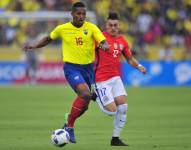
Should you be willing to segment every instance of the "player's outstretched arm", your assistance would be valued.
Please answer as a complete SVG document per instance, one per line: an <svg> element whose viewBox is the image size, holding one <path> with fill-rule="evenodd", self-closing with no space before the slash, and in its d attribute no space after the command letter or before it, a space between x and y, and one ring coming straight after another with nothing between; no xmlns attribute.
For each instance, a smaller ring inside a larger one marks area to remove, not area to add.
<svg viewBox="0 0 191 150"><path fill-rule="evenodd" d="M25 43L23 47L23 50L29 50L39 48L41 48L47 45L53 41L50 37L51 36L46 35L48 36L45 36L39 41L35 43L33 43L31 44L29 40L29 43Z"/></svg>
<svg viewBox="0 0 191 150"><path fill-rule="evenodd" d="M134 67L144 74L148 73L147 72L146 68L142 65L132 56L131 57L127 59L127 61L130 65Z"/></svg>

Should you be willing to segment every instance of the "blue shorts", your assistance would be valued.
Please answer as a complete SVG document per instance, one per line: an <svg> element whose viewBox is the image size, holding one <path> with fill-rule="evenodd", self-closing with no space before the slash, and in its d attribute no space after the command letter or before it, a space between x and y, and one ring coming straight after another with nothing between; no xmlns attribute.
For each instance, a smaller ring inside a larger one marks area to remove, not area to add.
<svg viewBox="0 0 191 150"><path fill-rule="evenodd" d="M65 77L68 82L75 92L76 90L76 86L81 83L86 83L89 87L90 91L91 90L91 86L95 81L95 76L93 68L93 64L92 63L90 64L84 65L68 63L65 63L64 66L64 71Z"/></svg>

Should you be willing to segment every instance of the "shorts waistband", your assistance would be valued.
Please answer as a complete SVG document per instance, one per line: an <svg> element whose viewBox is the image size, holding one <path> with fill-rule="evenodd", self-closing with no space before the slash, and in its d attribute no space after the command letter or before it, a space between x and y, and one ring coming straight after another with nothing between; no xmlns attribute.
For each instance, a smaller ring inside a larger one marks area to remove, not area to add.
<svg viewBox="0 0 191 150"><path fill-rule="evenodd" d="M76 64L68 62L65 62L65 64L76 66L89 66L93 64L94 63L86 64Z"/></svg>

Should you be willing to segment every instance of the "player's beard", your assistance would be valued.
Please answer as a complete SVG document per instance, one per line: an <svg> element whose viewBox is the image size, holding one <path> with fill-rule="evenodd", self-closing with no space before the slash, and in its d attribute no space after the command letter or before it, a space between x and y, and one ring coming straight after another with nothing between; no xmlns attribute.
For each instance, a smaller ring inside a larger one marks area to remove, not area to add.
<svg viewBox="0 0 191 150"><path fill-rule="evenodd" d="M115 37L118 36L118 31L114 30L112 30L111 33L111 35Z"/></svg>
<svg viewBox="0 0 191 150"><path fill-rule="evenodd" d="M82 26L85 20L83 19L79 19L78 22L77 26L78 25L80 28Z"/></svg>

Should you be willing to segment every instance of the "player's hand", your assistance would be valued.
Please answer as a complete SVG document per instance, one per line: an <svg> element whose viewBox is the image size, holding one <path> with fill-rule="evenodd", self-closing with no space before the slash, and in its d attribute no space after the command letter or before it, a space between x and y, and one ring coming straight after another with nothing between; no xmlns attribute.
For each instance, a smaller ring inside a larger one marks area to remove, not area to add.
<svg viewBox="0 0 191 150"><path fill-rule="evenodd" d="M35 47L29 44L30 43L26 43L24 44L22 49L25 51L31 50L35 48Z"/></svg>
<svg viewBox="0 0 191 150"><path fill-rule="evenodd" d="M108 51L109 49L109 45L107 41L103 41L105 42L101 42L99 45L99 48L103 49L104 51Z"/></svg>
<svg viewBox="0 0 191 150"><path fill-rule="evenodd" d="M139 66L138 64L137 69L144 74L148 73L147 72L146 68L144 66L140 65Z"/></svg>

